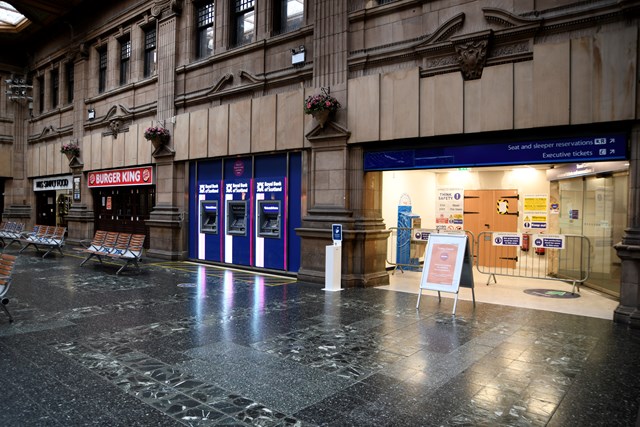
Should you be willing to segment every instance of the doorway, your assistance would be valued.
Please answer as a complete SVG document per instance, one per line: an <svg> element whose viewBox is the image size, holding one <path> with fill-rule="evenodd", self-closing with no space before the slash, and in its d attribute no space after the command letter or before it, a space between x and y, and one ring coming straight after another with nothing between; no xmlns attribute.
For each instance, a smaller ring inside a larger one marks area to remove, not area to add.
<svg viewBox="0 0 640 427"><path fill-rule="evenodd" d="M40 191L36 192L36 225L56 226L56 191Z"/></svg>
<svg viewBox="0 0 640 427"><path fill-rule="evenodd" d="M151 186L132 186L130 187L120 187L102 188L94 190L95 229L99 230L138 234L143 234L148 237L144 241L145 248L149 249L149 228L145 223L150 217L150 213L155 203L155 188Z"/></svg>
<svg viewBox="0 0 640 427"><path fill-rule="evenodd" d="M590 257L591 261L589 276L586 284L591 287L607 294L619 297L620 291L621 262L613 246L622 240L626 223L626 217L628 209L628 172L624 172L604 174L568 179L559 181L559 219L560 233L582 235L589 239L591 251Z"/></svg>
<svg viewBox="0 0 640 427"><path fill-rule="evenodd" d="M506 232L517 233L518 205L518 190L464 190L464 228L475 236L479 257L484 267L494 267L499 266L509 268L515 268L517 259L517 247L505 247L501 254L500 259L490 256L492 252L493 241L490 232Z"/></svg>

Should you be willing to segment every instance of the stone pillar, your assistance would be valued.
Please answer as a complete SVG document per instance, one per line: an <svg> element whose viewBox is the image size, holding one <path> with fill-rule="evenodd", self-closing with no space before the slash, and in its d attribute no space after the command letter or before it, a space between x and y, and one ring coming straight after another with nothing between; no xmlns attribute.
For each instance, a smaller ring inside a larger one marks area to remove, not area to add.
<svg viewBox="0 0 640 427"><path fill-rule="evenodd" d="M185 243L184 213L185 163L174 163L175 153L171 147L165 144L154 151L153 156L156 161L156 203L150 214L150 219L146 221L150 231L150 247L147 252L150 256L172 260L186 258ZM173 133L173 119L175 115L175 81L174 77L177 51L176 47L177 27L177 14L182 12L177 3L162 3L160 9L153 9L152 13L158 17L157 51L158 55L158 85L157 120L159 124L170 130L173 139L181 137Z"/></svg>
<svg viewBox="0 0 640 427"><path fill-rule="evenodd" d="M306 136L312 147L308 167L307 215L303 216L301 227L296 230L301 239L301 267L298 273L298 280L316 283L324 283L325 267L325 247L331 244L331 224L338 223L343 224L342 261L342 287L373 286L388 284L389 280L385 264L387 235L381 215L381 177L379 173L364 174L362 148L348 145L350 132L338 122L347 118L340 109L333 119L322 126L318 124ZM347 58L348 20L348 2L340 0L315 0L313 4L314 40L313 44L314 58L313 86L317 88L323 87L339 98L345 108L347 86L348 72Z"/></svg>
<svg viewBox="0 0 640 427"><path fill-rule="evenodd" d="M92 194L84 179L83 171L84 165L79 158L75 157L70 162L69 166L73 173L72 203L67 216L67 237L66 241L71 244L80 244L81 241L91 239L95 232L94 228L95 222ZM75 187L79 184L79 189Z"/></svg>
<svg viewBox="0 0 640 427"><path fill-rule="evenodd" d="M387 232L381 219L381 176L377 172L365 177L363 171L363 153L361 147L348 147L347 140L351 133L338 124L329 121L323 128L319 125L306 136L312 147L308 169L308 199L309 207L307 215L303 217L301 227L296 230L301 239L301 267L298 273L298 280L313 283L325 283L325 247L332 243L331 236L332 224L339 222L343 227L341 287L377 286L387 284L389 280L385 267Z"/></svg>
<svg viewBox="0 0 640 427"><path fill-rule="evenodd" d="M622 241L614 246L622 263L620 291L620 303L614 312L614 321L627 324L632 328L640 329L640 126L636 125L632 131L630 144L631 150L629 177L628 227L625 231Z"/></svg>
<svg viewBox="0 0 640 427"><path fill-rule="evenodd" d="M14 100L8 102L8 105L13 106L14 115L13 128L13 151L11 177L13 178L5 181L5 208L2 216L4 220L24 223L29 227L29 221L32 217L32 206L33 192L30 187L26 174L26 140L27 118L28 105L26 100Z"/></svg>
<svg viewBox="0 0 640 427"><path fill-rule="evenodd" d="M74 110L73 132L77 137L80 148L80 155L70 160L69 167L73 173L73 180L79 179L80 188L79 199L77 195L77 190L74 185L72 202L67 217L67 242L71 244L80 244L81 241L93 238L95 232L94 228L95 222L92 193L85 181L86 177L83 173L84 165L82 158L85 143L90 143L90 137L82 138L85 131L84 127L87 121L88 106L84 100L89 92L89 86L91 73L89 55L84 46L80 46L74 61Z"/></svg>

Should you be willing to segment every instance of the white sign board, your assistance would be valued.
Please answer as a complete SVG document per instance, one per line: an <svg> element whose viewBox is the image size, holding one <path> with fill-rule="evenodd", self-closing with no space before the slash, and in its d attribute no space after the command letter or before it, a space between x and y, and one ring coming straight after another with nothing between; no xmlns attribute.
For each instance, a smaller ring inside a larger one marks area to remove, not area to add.
<svg viewBox="0 0 640 427"><path fill-rule="evenodd" d="M472 266L473 260L467 243L468 237L464 234L432 234L429 239L427 245L424 265L420 285L420 290L416 307L418 310L423 289L438 291L438 297L441 291L455 293L455 299L453 307L453 314L455 315L458 297L459 286L472 288L473 302L475 307L475 298Z"/></svg>
<svg viewBox="0 0 640 427"><path fill-rule="evenodd" d="M434 233L434 230L433 230L418 228L419 229L415 229L412 231L412 235L411 237L413 241L420 241L424 242L428 241L429 237L431 233Z"/></svg>
<svg viewBox="0 0 640 427"><path fill-rule="evenodd" d="M514 233L494 232L492 235L493 246L521 246L522 240L522 235L518 233Z"/></svg>
<svg viewBox="0 0 640 427"><path fill-rule="evenodd" d="M426 251L420 287L424 289L457 293L460 285L465 256L468 252L466 245L467 239L466 235L442 234L432 234L429 239Z"/></svg>
<svg viewBox="0 0 640 427"><path fill-rule="evenodd" d="M565 235L540 234L534 234L533 237L533 242L532 246L535 248L560 249L565 249Z"/></svg>

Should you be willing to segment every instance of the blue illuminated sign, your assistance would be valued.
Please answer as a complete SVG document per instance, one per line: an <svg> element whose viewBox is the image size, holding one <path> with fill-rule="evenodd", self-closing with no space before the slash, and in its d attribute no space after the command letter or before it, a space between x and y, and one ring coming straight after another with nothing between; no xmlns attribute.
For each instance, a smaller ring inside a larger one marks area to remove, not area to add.
<svg viewBox="0 0 640 427"><path fill-rule="evenodd" d="M627 158L627 139L625 135L618 134L614 135L600 135L596 137L568 138L537 141L484 144L465 146L434 147L414 149L372 152L365 153L364 164L364 170L422 169L520 164L534 164L623 160Z"/></svg>
<svg viewBox="0 0 640 427"><path fill-rule="evenodd" d="M338 241L342 241L342 225L340 224L333 224L332 227L332 239L334 242Z"/></svg>

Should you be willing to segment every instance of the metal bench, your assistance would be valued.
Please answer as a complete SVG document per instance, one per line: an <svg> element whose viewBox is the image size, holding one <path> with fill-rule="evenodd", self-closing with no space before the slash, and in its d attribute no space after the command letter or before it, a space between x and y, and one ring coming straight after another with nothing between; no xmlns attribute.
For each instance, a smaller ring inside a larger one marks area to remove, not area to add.
<svg viewBox="0 0 640 427"><path fill-rule="evenodd" d="M81 266L91 259L96 257L102 263L104 257L114 261L118 261L124 263L116 273L117 274L123 271L125 267L132 264L139 269L139 262L142 257L145 235L113 232L109 232L98 230L95 234L93 239L85 249L80 251L87 254L86 258L82 261Z"/></svg>
<svg viewBox="0 0 640 427"><path fill-rule="evenodd" d="M6 296L10 288L12 281L12 274L17 257L12 255L4 254L0 254L0 304L8 316L10 323L14 321L6 306L9 302L8 296Z"/></svg>
<svg viewBox="0 0 640 427"><path fill-rule="evenodd" d="M4 225L0 229L0 244L5 247L7 247L21 238L24 227L24 223L12 222L10 221L2 224ZM4 242L6 238L10 242L8 243Z"/></svg>
<svg viewBox="0 0 640 427"><path fill-rule="evenodd" d="M21 244L24 243L24 246L20 249L19 253L22 253L27 247L32 246L39 252L42 252L41 248L46 250L42 257L44 258L55 249L57 249L63 257L64 255L61 249L65 242L66 227L35 225L33 233L25 234L23 233L21 237L17 239Z"/></svg>

